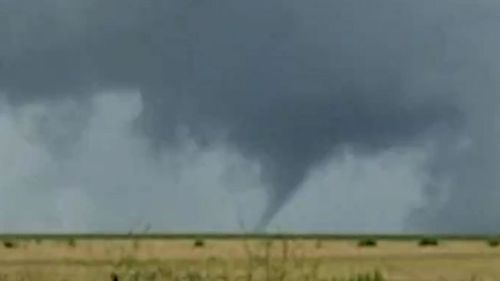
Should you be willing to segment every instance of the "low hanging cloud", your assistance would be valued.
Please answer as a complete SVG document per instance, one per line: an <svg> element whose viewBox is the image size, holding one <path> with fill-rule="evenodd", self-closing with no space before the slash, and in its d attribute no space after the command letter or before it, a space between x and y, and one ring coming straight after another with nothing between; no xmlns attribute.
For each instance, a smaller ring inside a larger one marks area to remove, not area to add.
<svg viewBox="0 0 500 281"><path fill-rule="evenodd" d="M78 139L64 155L53 153L45 138L48 127L51 135L57 135L58 130L71 130L71 126L57 128L60 122L73 123L66 120L78 106L72 103L60 103L27 105L18 107L4 106L0 113L0 127L3 133L0 139L0 198L0 229L5 232L34 231L50 232L55 231L142 231L150 224L153 231L167 230L172 232L205 231L235 231L238 215L246 215L237 213L241 195L256 199L251 202L257 207L263 199L258 193L243 191L239 193L231 192L226 187L231 184L241 190L255 183L257 171L253 166L237 155L217 146L201 151L193 142L186 142L175 150L165 150L154 158L150 157L148 141L136 133L133 127L134 121L143 108L140 93L128 92L114 93L99 93L89 102L90 115ZM226 172L230 169L238 179L236 183Z"/></svg>
<svg viewBox="0 0 500 281"><path fill-rule="evenodd" d="M393 149L423 149L430 154L422 183L428 182L426 190L427 201L422 210L416 210L409 225L439 231L495 231L494 198L498 198L497 189L498 147L493 140L498 137L496 67L498 41L494 35L499 23L495 18L500 6L492 1L418 1L290 1L182 1L178 0L158 1L106 0L102 1L9 0L0 2L0 87L14 110L34 104L75 103L61 108L75 108L57 113L74 119L55 118L60 121L37 125L36 140L46 145L49 155L58 155L62 165L86 138L86 127L116 119L120 112L112 108L97 121L92 111L95 98L104 91L112 91L118 97L123 90L137 90L141 97L141 108L133 118L135 131L123 138L132 141L142 135L149 154L181 149L188 141L203 152L218 147L260 167L256 173L267 194L266 208L256 227L263 229L304 184L313 172L330 160L342 157L347 151L358 157L375 157ZM111 188L99 192L127 192L117 181L112 169L126 162L113 157L102 169L102 179L109 179ZM113 147L124 139L104 138L102 147ZM75 190L92 190L92 184L84 184ZM138 162L147 170L156 170L154 165ZM466 202L475 207L464 211L460 206ZM58 163L48 163L48 167L56 168ZM121 102L119 97L108 104ZM435 199L445 192L444 198Z"/></svg>
<svg viewBox="0 0 500 281"><path fill-rule="evenodd" d="M84 122L70 116L78 112L78 103L67 101L41 104L37 103L14 107L4 103L0 112L0 128L3 133L0 139L0 229L4 232L98 232L160 231L177 232L208 231L251 231L266 204L266 189L259 181L261 169L258 164L245 159L222 144L203 147L188 139L174 149L152 150L148 139L138 134L133 124L143 109L140 92L97 92L86 108L92 115ZM415 171L425 158L425 151L390 150L376 157L358 158L347 152L344 159L335 159L313 173L298 193L284 208L268 229L293 232L314 231L326 232L399 231L409 206L419 206L418 184L419 176ZM70 148L58 153L46 136L65 136L75 126L70 123L82 124L78 139L70 144Z"/></svg>

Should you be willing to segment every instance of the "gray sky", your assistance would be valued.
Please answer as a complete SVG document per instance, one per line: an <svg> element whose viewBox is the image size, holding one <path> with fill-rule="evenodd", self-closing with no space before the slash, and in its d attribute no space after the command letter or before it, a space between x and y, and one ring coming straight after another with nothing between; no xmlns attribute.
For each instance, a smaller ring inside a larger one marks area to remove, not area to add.
<svg viewBox="0 0 500 281"><path fill-rule="evenodd" d="M0 4L0 87L3 96L0 111L0 161L1 225L6 231L25 230L127 230L150 222L157 231L238 230L244 220L245 228L278 229L290 231L362 231L393 232L410 231L491 232L500 230L498 171L500 158L498 112L498 35L500 5L492 1L383 1L220 0L216 1L50 0L2 0Z"/></svg>

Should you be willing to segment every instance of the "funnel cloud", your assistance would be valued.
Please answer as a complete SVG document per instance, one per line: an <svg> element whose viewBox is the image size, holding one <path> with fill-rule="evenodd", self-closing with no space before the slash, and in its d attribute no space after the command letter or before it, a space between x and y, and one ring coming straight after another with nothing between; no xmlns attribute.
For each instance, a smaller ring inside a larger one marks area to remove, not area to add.
<svg viewBox="0 0 500 281"><path fill-rule="evenodd" d="M149 158L160 162L162 153L185 149L187 141L200 151L210 151L216 147L257 166L256 176L266 195L264 210L255 224L257 230L264 230L278 213L294 196L314 172L333 159L342 159L347 153L362 158L378 157L389 151L421 149L427 155L421 178L423 205L412 211L407 221L408 230L464 232L492 232L500 230L496 199L500 199L498 175L500 148L496 141L500 137L498 80L500 57L497 53L500 43L495 34L500 26L500 5L493 1L443 1L293 0L216 0L150 0L146 1L126 0L2 0L0 6L0 87L11 116L22 109L44 117L35 124L34 137L63 168L85 138L88 128L115 117L95 108L103 92L113 92L112 104L137 92L139 98L128 108L135 113L125 119L133 123L133 129L124 136L145 140L140 149ZM61 109L48 113L40 113L31 105ZM97 112L106 118L100 121L94 120ZM112 147L116 139L106 138Z"/></svg>

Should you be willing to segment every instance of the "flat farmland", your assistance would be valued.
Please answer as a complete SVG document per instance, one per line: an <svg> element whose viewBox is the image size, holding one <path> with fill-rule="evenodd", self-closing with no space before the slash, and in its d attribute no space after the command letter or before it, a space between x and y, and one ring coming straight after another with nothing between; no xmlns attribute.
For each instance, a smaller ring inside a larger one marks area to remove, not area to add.
<svg viewBox="0 0 500 281"><path fill-rule="evenodd" d="M438 245L422 246L417 238L399 239L375 238L289 238L201 237L113 237L101 238L97 236L92 238L75 236L19 238L14 236L3 238L0 248L0 280L50 281L67 280L110 280L113 272L119 280L145 280L228 281L232 280L245 281L283 281L290 280L325 281L344 280L348 281L411 280L500 280L500 247L492 247L486 239L438 239ZM360 246L360 241L369 241L368 245Z"/></svg>

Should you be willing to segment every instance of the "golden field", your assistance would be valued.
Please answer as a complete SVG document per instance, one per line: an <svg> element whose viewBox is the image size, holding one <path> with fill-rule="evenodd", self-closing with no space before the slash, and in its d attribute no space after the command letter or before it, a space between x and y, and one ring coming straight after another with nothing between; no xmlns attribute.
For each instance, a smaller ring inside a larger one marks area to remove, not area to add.
<svg viewBox="0 0 500 281"><path fill-rule="evenodd" d="M380 281L381 276L386 280L471 280L500 280L500 247L491 247L483 240L439 240L439 245L434 247L420 247L417 240L377 240L377 247L359 247L357 239L289 239L203 239L203 244L196 247L194 239L153 239L141 238L119 239L68 239L42 239L4 240L0 248L0 281L15 280L33 281L110 280L110 273L117 273L119 280L231 281L285 281L289 280L326 281L342 280L353 281Z"/></svg>

